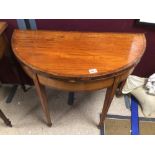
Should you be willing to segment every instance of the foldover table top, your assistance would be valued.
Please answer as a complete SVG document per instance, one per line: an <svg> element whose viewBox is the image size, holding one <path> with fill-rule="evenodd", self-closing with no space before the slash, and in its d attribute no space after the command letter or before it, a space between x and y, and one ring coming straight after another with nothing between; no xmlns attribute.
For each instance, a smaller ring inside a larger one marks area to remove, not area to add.
<svg viewBox="0 0 155 155"><path fill-rule="evenodd" d="M143 54L145 47L145 38L144 34L140 33L106 33L102 32L98 33L94 32L76 32L54 31L30 30L15 30L12 37L12 47L15 54L20 61L31 68L37 71L42 72L56 78L69 79L76 79L78 78L83 80L88 78L92 79L97 77L101 78L105 76L109 76L113 73L121 71L135 63Z"/></svg>

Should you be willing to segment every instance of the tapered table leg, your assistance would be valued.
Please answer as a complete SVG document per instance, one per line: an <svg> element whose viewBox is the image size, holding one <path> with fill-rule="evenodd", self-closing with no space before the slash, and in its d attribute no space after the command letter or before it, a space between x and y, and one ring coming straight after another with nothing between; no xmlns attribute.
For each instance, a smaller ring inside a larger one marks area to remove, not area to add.
<svg viewBox="0 0 155 155"><path fill-rule="evenodd" d="M0 116L3 120L6 125L10 127L12 127L11 121L5 116L1 109L0 110Z"/></svg>
<svg viewBox="0 0 155 155"><path fill-rule="evenodd" d="M114 80L114 82L112 86L108 88L107 89L105 98L103 107L102 112L100 116L100 122L98 126L100 129L103 129L104 125L104 121L105 119L110 106L116 90L118 85L119 78L116 77Z"/></svg>
<svg viewBox="0 0 155 155"><path fill-rule="evenodd" d="M47 123L48 126L52 126L52 124L49 111L48 109L47 98L45 90L45 86L41 85L39 82L38 78L36 74L33 75L33 79L35 86L36 90L40 99L42 108L46 117Z"/></svg>

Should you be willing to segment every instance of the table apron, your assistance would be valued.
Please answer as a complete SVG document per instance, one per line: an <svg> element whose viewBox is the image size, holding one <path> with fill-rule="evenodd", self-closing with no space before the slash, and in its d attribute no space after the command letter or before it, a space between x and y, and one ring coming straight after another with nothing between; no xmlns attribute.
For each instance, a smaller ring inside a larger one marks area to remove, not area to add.
<svg viewBox="0 0 155 155"><path fill-rule="evenodd" d="M113 76L103 79L94 80L90 81L83 81L73 82L67 81L56 79L49 77L47 77L35 72L35 70L33 73L33 70L24 65L22 65L23 68L28 75L33 79L33 74L37 74L38 79L40 84L57 89L67 91L76 91L74 92L83 91L90 91L103 89L108 87L112 86L115 78L118 77L119 77L119 82L120 82L126 79L129 75L133 71L134 67L127 69L121 73L119 74L113 74Z"/></svg>

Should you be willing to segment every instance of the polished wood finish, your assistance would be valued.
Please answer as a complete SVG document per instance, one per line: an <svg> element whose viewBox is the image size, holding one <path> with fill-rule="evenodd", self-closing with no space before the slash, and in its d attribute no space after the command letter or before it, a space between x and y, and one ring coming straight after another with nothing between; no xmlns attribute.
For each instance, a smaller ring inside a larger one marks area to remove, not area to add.
<svg viewBox="0 0 155 155"><path fill-rule="evenodd" d="M34 81L37 90L41 100L42 106L47 106L44 110L46 117L48 125L50 121L45 94L45 92L39 87L43 85L46 86L54 87L53 88L72 92L81 91L89 91L102 89L107 87L107 91L99 125L101 127L103 127L104 121L112 100L117 87L119 83L125 80L135 67L140 60L145 50L146 42L144 34L126 33L105 33L83 32L73 32L51 31L27 31L15 30L13 34L12 41L12 47L15 54L17 58L20 62L22 66L25 71Z"/></svg>
<svg viewBox="0 0 155 155"><path fill-rule="evenodd" d="M105 78L96 80L84 81L77 81L79 82L72 81L62 80L51 78L38 74L38 78L39 82L43 85L47 85L53 88L66 91L77 91L75 92L82 91L88 91L97 90L109 87L113 84L114 78ZM114 74L120 77L120 81L121 81L127 78L129 74L131 69L127 69L129 70L123 72L120 74ZM27 67L24 65L22 65L26 73L32 78L33 74L32 70Z"/></svg>
<svg viewBox="0 0 155 155"><path fill-rule="evenodd" d="M82 79L82 80L90 78L90 79L102 77L109 76L115 72L118 72L127 67L131 66L135 61L141 57L144 51L145 42L145 38L143 34L136 34L114 33L99 33L71 32L49 31L27 31L15 30L13 34L12 41L12 47L15 54L24 64L28 66L34 70L47 74L47 73L52 77L64 79ZM91 69L97 69L97 74L90 74L89 71Z"/></svg>
<svg viewBox="0 0 155 155"><path fill-rule="evenodd" d="M4 22L0 22L0 61L3 56L5 51L6 51L7 45L6 38L4 34L4 32L7 27L7 23ZM12 127L11 121L5 116L1 109L0 110L0 116L3 120L6 125Z"/></svg>

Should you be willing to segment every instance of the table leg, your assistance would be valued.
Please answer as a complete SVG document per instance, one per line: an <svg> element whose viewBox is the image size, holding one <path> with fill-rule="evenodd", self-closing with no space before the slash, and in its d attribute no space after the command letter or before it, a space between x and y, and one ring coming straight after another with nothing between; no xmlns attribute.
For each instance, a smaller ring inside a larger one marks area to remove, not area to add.
<svg viewBox="0 0 155 155"><path fill-rule="evenodd" d="M47 123L48 126L52 126L52 124L49 111L48 109L47 98L45 90L45 86L41 85L39 82L38 78L36 74L33 75L33 79L35 86L36 90L40 99L42 108L44 112L46 117Z"/></svg>
<svg viewBox="0 0 155 155"><path fill-rule="evenodd" d="M126 82L126 80L125 80L121 82L118 87L116 91L116 97L120 97L123 96L122 91L123 88Z"/></svg>
<svg viewBox="0 0 155 155"><path fill-rule="evenodd" d="M11 121L5 116L1 109L0 110L0 116L3 120L6 125L10 127L12 127Z"/></svg>
<svg viewBox="0 0 155 155"><path fill-rule="evenodd" d="M103 107L102 112L100 116L100 122L98 126L102 129L104 126L104 121L107 114L108 110L110 106L116 90L118 85L119 79L117 76L114 80L114 82L112 86L108 88L107 89L105 98Z"/></svg>
<svg viewBox="0 0 155 155"><path fill-rule="evenodd" d="M14 97L18 87L18 85L14 85L11 89L8 96L6 100L6 103L11 103Z"/></svg>

